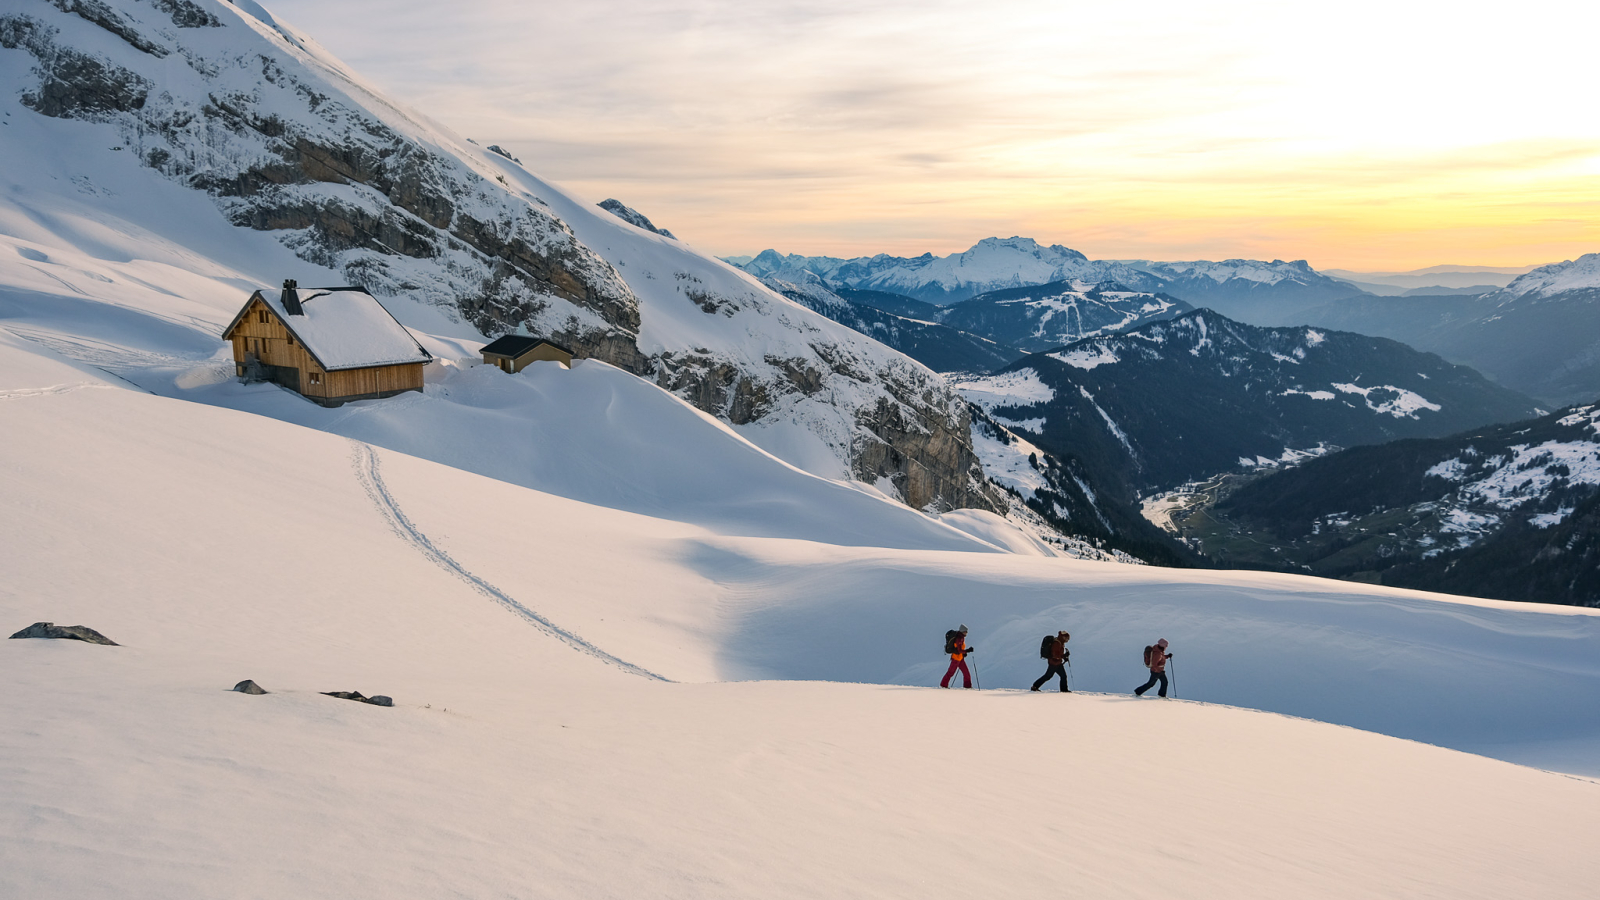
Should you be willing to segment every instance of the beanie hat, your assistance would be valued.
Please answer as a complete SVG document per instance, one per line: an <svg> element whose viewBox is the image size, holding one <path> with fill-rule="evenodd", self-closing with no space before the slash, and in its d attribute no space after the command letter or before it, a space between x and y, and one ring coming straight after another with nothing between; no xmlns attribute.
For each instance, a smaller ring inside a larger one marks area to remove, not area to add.
<svg viewBox="0 0 1600 900"><path fill-rule="evenodd" d="M1164 649L1168 646L1168 641L1164 638L1158 640L1157 645Z"/></svg>
<svg viewBox="0 0 1600 900"><path fill-rule="evenodd" d="M968 633L968 628L965 624L961 624L957 630L963 634Z"/></svg>

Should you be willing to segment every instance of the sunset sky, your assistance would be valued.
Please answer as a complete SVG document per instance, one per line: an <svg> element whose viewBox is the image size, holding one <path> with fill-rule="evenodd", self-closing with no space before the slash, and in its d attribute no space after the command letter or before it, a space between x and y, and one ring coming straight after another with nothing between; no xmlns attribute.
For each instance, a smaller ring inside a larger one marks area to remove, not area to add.
<svg viewBox="0 0 1600 900"><path fill-rule="evenodd" d="M1393 271L1443 263L1512 266L1557 261L1600 249L1600 115L1596 115L1598 4L1167 2L783 2L704 0L451 0L268 0L271 11L309 33L381 89L482 144L501 143L534 171L596 200L614 195L702 249L726 256L763 250L834 255L950 253L991 235L1023 235L1076 248L1095 258L1304 258L1321 267Z"/></svg>

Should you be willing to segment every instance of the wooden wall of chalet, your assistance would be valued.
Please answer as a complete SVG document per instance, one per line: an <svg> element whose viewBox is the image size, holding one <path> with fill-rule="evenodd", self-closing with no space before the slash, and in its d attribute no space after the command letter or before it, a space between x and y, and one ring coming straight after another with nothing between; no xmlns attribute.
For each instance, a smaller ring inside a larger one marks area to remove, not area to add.
<svg viewBox="0 0 1600 900"><path fill-rule="evenodd" d="M500 366L504 371L519 372L534 361L559 361L570 368L573 359L571 355L549 344L541 344L514 360L502 360Z"/></svg>
<svg viewBox="0 0 1600 900"><path fill-rule="evenodd" d="M248 354L254 352L261 364L298 370L299 376L298 391L307 397L328 402L369 398L423 388L423 362L326 372L299 341L295 340L274 311L262 301L255 299L232 334L233 353L238 376L244 374Z"/></svg>
<svg viewBox="0 0 1600 900"><path fill-rule="evenodd" d="M362 398L389 395L409 390L423 390L423 366L421 362L405 364L345 370L327 373L325 379L328 392L324 395L330 398Z"/></svg>

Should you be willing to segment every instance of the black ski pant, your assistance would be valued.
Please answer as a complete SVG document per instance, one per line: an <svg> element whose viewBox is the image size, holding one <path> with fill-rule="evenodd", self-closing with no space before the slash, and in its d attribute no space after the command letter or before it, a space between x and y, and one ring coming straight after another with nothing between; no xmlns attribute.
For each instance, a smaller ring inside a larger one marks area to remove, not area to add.
<svg viewBox="0 0 1600 900"><path fill-rule="evenodd" d="M1159 681L1160 685L1158 696L1163 697L1167 697L1168 683L1166 672L1152 670L1150 678L1145 684L1134 691L1136 696L1141 696Z"/></svg>
<svg viewBox="0 0 1600 900"><path fill-rule="evenodd" d="M1043 684L1053 676L1059 676L1060 680L1060 690L1064 692L1069 691L1064 664L1055 663L1057 664L1050 664L1046 673L1033 683L1031 690L1039 690Z"/></svg>

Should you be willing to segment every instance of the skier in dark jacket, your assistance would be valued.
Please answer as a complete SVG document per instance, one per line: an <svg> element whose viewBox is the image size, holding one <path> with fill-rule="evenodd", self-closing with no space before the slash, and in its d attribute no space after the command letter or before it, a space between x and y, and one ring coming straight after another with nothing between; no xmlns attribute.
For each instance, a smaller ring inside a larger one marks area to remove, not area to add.
<svg viewBox="0 0 1600 900"><path fill-rule="evenodd" d="M1163 698L1167 697L1168 683L1168 678L1165 671L1167 660L1172 658L1173 654L1167 653L1168 641L1163 637L1154 645L1148 648L1146 663L1150 670L1150 678L1145 684L1134 691L1136 696L1141 696L1159 681L1160 685L1158 696Z"/></svg>
<svg viewBox="0 0 1600 900"><path fill-rule="evenodd" d="M965 655L972 652L974 648L970 648L966 644L968 629L967 625L961 624L957 630L959 634L948 643L952 649L950 666L940 684L940 688L948 688L953 675L959 670L963 677L963 688L972 688L972 679L969 668L965 662Z"/></svg>
<svg viewBox="0 0 1600 900"><path fill-rule="evenodd" d="M1070 651L1066 649L1066 644L1070 639L1070 634L1065 631L1060 631L1051 645L1047 672L1033 683L1030 691L1040 691L1043 683L1053 676L1060 676L1060 692L1070 692L1065 669L1065 662L1070 656Z"/></svg>

